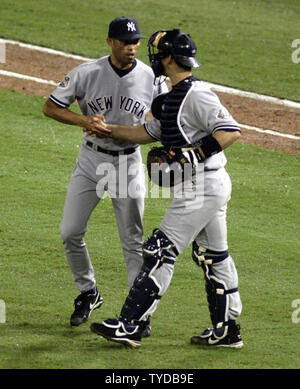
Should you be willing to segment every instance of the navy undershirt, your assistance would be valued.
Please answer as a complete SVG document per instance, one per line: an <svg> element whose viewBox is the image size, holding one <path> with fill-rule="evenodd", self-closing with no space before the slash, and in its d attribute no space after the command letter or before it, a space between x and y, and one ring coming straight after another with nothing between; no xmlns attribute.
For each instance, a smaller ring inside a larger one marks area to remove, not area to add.
<svg viewBox="0 0 300 389"><path fill-rule="evenodd" d="M120 69L114 66L111 61L111 59L109 56L109 62L114 71L120 76L118 77L122 77L124 76L130 72L134 69L137 63L137 62L135 59L131 67L127 69L123 70L124 69Z"/></svg>

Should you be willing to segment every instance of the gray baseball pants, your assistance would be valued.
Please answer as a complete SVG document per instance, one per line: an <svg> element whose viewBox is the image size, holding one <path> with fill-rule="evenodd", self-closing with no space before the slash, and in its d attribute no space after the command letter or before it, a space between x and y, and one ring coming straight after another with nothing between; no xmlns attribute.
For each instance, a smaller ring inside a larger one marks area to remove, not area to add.
<svg viewBox="0 0 300 389"><path fill-rule="evenodd" d="M113 156L96 151L88 147L83 142L69 184L65 201L63 219L60 226L60 230L67 259L77 287L82 293L96 286L94 270L88 250L84 241L84 236L87 230L89 218L102 197L108 192L111 198L117 223L120 240L127 269L129 288L142 267L142 253L143 231L142 221L144 210L144 174L140 149L129 155ZM105 239L106 233L104 226L101 235L101 239Z"/></svg>
<svg viewBox="0 0 300 389"><path fill-rule="evenodd" d="M230 199L232 187L230 177L224 168L214 171L201 171L203 165L200 165L198 170L197 181L193 184L188 185L182 190L179 185L179 191L175 188L173 192L173 198L171 203L167 210L159 228L170 240L175 245L180 255L195 239L199 246L216 251L224 251L228 249L226 215L227 203ZM230 254L227 258L220 262L212 265L212 269L216 277L226 283L228 289L238 288L238 276L234 261ZM174 265L166 264L164 264L153 272L153 276L160 288L159 295L162 296L166 291L171 281L174 270ZM233 320L237 319L241 313L242 305L239 292L228 294L228 317ZM156 300L151 307L145 314L145 317L154 313L160 300Z"/></svg>

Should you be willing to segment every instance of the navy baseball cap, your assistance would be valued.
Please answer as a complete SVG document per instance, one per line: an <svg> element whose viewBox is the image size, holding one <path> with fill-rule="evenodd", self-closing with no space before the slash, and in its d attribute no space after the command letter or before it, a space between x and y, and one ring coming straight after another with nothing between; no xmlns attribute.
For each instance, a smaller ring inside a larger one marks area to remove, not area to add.
<svg viewBox="0 0 300 389"><path fill-rule="evenodd" d="M133 40L138 39L145 38L145 36L141 35L139 26L137 20L133 18L123 16L115 19L111 22L109 26L108 37L120 40Z"/></svg>

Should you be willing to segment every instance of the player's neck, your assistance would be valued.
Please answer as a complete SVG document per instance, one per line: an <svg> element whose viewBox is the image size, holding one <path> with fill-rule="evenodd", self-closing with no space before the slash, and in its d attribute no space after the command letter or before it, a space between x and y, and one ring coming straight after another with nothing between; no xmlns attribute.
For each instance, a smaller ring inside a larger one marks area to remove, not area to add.
<svg viewBox="0 0 300 389"><path fill-rule="evenodd" d="M184 71L180 72L177 72L173 74L170 74L168 75L171 81L171 84L174 85L178 84L180 82L186 78L191 76L193 74L189 71Z"/></svg>

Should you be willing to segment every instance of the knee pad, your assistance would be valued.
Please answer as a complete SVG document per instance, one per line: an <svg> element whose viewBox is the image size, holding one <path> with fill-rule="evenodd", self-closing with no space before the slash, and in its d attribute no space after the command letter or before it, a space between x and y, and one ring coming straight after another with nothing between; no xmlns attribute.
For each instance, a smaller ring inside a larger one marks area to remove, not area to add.
<svg viewBox="0 0 300 389"><path fill-rule="evenodd" d="M150 237L146 239L143 245L143 256L144 262L142 270L151 275L157 268L161 266L163 262L166 263L174 264L177 256L178 252L175 246L161 230L155 229Z"/></svg>
<svg viewBox="0 0 300 389"><path fill-rule="evenodd" d="M174 264L178 253L173 243L168 239L164 233L158 230L154 230L152 235L143 243L143 258L144 262L141 271L136 278L133 285L130 290L121 311L120 320L128 322L139 321L146 316L151 307L155 303L161 298L160 294L161 286L159 282L152 273L164 263Z"/></svg>
<svg viewBox="0 0 300 389"><path fill-rule="evenodd" d="M230 320L228 316L229 306L228 295L232 293L238 292L238 288L228 288L226 282L215 275L213 269L213 264L221 262L229 257L228 251L217 252L200 247L193 241L193 252L192 256L197 265L201 266L203 270L205 278L205 287L211 320L214 328L222 328L232 324L236 321L234 320Z"/></svg>

